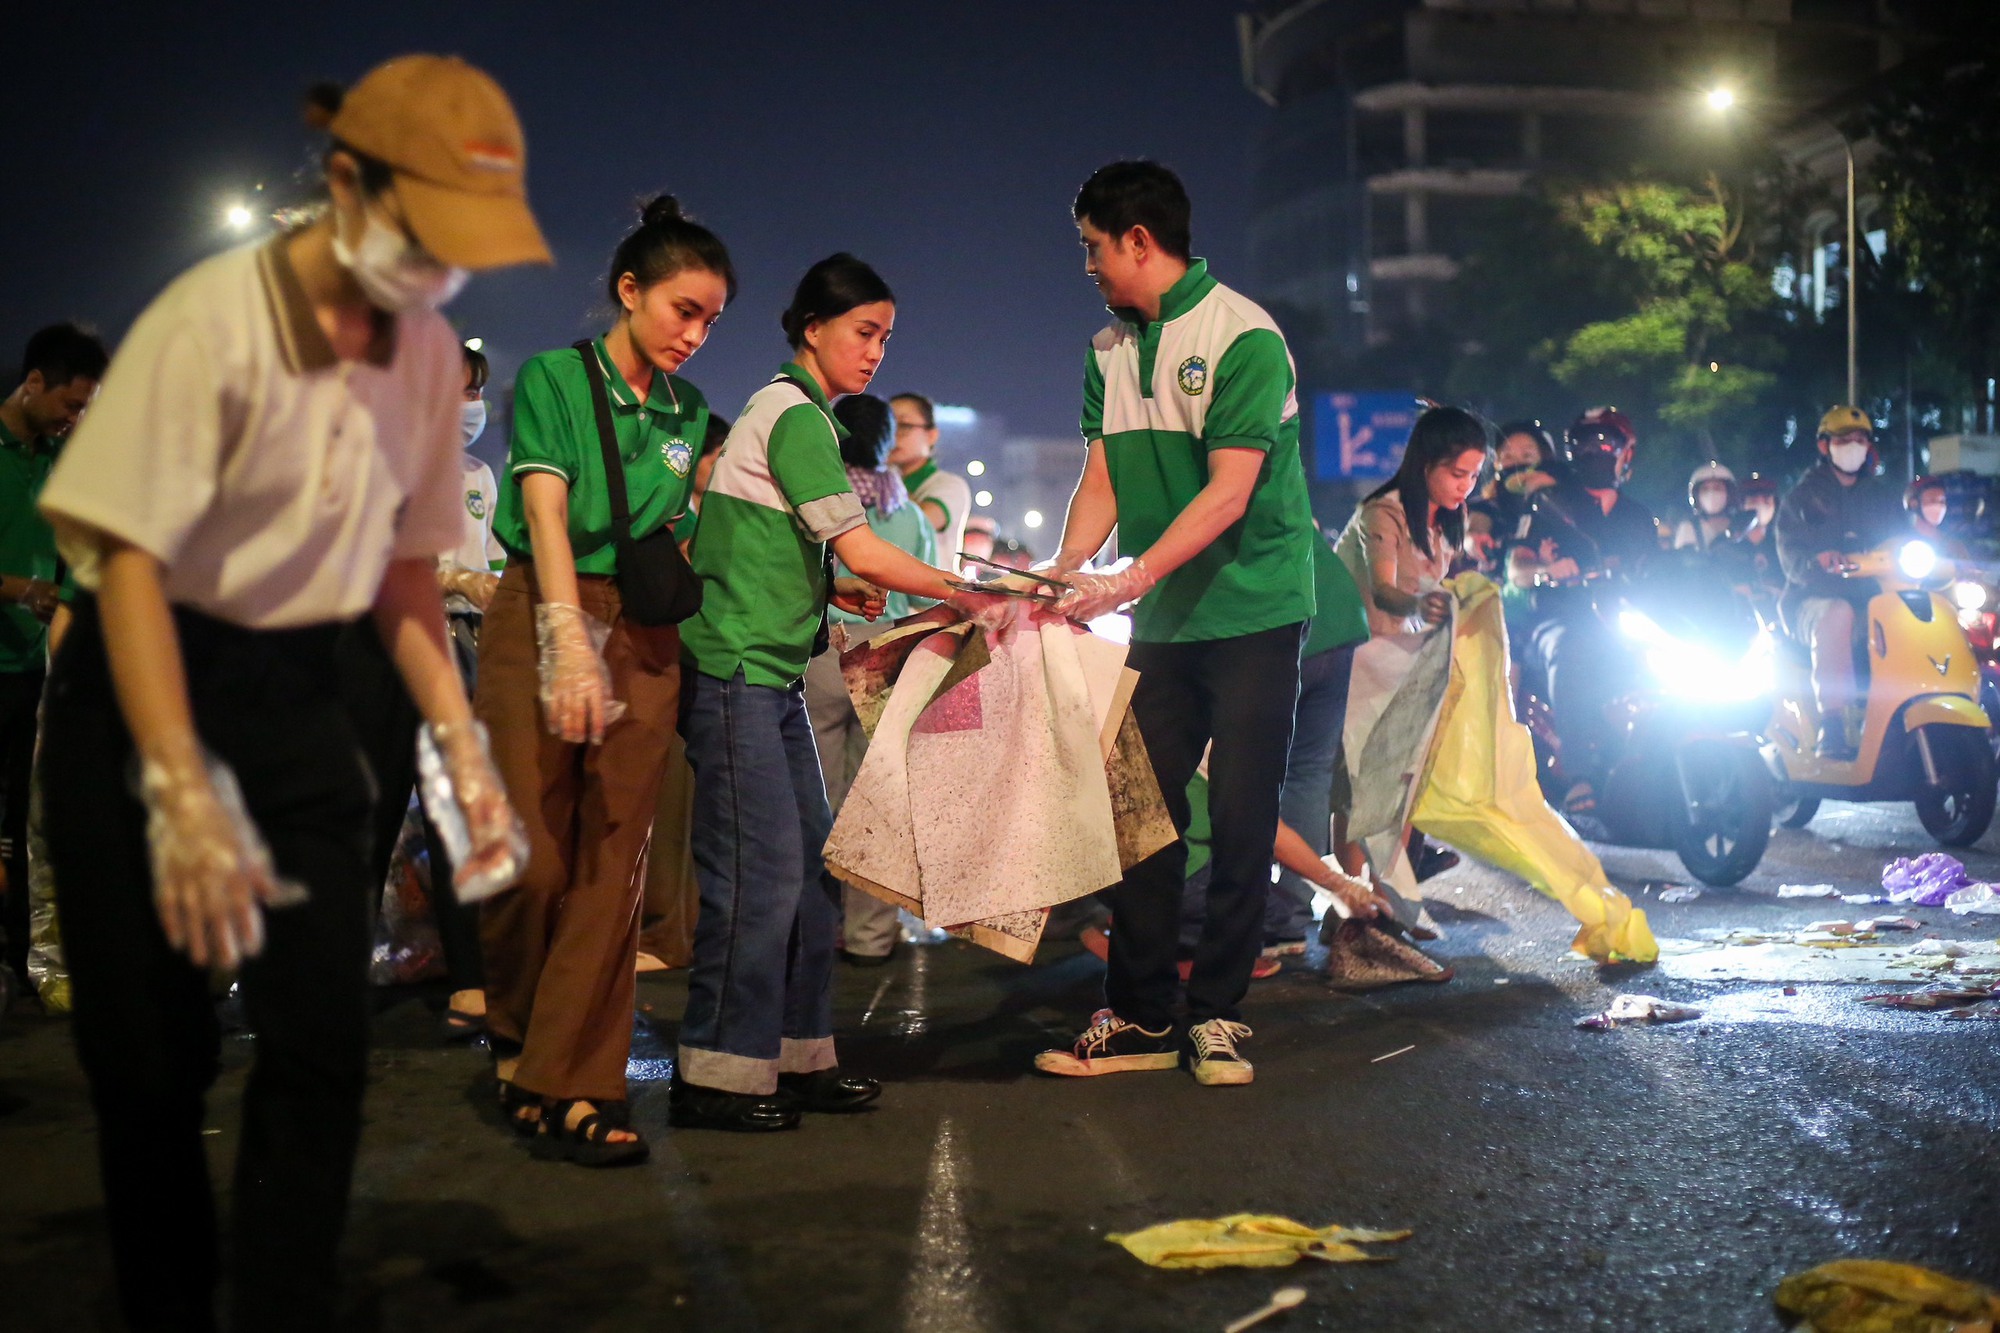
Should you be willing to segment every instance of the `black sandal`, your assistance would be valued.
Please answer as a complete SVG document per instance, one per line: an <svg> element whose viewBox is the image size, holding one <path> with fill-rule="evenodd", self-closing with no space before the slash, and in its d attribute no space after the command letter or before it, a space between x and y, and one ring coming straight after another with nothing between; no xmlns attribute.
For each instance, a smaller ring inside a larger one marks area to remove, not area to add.
<svg viewBox="0 0 2000 1333"><path fill-rule="evenodd" d="M588 1099L570 1099L545 1102L537 1132L529 1147L533 1155L540 1160L565 1161L588 1167L606 1167L644 1162L651 1152L643 1137L614 1142L609 1136L615 1131L628 1128L626 1103L605 1103L572 1127L568 1123L570 1110L579 1104L600 1105Z"/></svg>
<svg viewBox="0 0 2000 1333"><path fill-rule="evenodd" d="M439 1036L446 1043L470 1042L485 1033L485 1014L467 1011L447 1006L439 1021Z"/></svg>
<svg viewBox="0 0 2000 1333"><path fill-rule="evenodd" d="M543 1099L538 1095L496 1076L498 1109L512 1131L525 1138L534 1136L538 1131L543 1113ZM530 1111L535 1113L531 1115L522 1114Z"/></svg>

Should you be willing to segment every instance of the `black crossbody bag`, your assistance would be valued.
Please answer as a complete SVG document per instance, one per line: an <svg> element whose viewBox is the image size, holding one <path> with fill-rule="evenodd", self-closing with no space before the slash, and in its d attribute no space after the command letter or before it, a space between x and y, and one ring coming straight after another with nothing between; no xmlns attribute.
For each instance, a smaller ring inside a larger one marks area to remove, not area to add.
<svg viewBox="0 0 2000 1333"><path fill-rule="evenodd" d="M619 453L605 378L592 340L582 340L573 345L583 359L590 384L617 549L616 580L624 613L643 626L675 625L693 616L702 605L702 582L681 551L670 524L643 538L634 541L623 461Z"/></svg>

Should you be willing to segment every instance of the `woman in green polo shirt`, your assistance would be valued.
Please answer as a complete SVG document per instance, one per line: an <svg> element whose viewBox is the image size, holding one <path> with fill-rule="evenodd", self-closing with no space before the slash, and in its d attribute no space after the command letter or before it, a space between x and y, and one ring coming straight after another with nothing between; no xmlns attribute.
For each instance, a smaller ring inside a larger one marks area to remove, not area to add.
<svg viewBox="0 0 2000 1333"><path fill-rule="evenodd" d="M881 361L896 313L891 289L866 264L844 253L819 262L806 274L781 322L794 356L745 406L714 469L691 559L704 587L702 609L684 626L688 698L680 722L697 783L691 839L702 899L668 1116L675 1126L755 1131L793 1128L802 1111L850 1111L879 1095L875 1081L840 1074L831 1033L831 982L840 908L837 885L825 873L820 855L832 822L801 686L827 604L872 617L880 614L886 589L989 613L996 597L954 595L947 575L873 533L843 465L830 398L867 389ZM857 579L829 584L828 544Z"/></svg>
<svg viewBox="0 0 2000 1333"><path fill-rule="evenodd" d="M671 739L680 687L680 638L675 626L646 627L621 613L613 522L587 355L605 382L636 540L683 519L709 409L698 389L673 373L699 348L737 286L729 255L721 242L665 196L653 200L612 257L608 284L617 322L583 352L571 347L536 355L516 378L509 460L493 529L510 559L486 618L479 651L477 710L493 736L496 763L528 827L531 859L518 888L487 903L481 925L489 990L487 1023L504 1108L540 1154L597 1166L642 1159L647 1145L627 1127L625 1071L629 1050L641 889L637 876Z"/></svg>

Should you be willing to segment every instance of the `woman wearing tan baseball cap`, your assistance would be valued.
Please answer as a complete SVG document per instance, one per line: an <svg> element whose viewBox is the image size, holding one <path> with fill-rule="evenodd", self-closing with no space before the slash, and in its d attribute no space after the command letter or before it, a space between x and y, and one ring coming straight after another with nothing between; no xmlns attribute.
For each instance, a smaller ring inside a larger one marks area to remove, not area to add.
<svg viewBox="0 0 2000 1333"><path fill-rule="evenodd" d="M448 651L435 560L461 538L460 341L436 309L463 285L467 271L550 258L525 201L523 135L506 97L490 78L456 59L410 55L371 71L333 117L325 170L331 205L302 228L210 258L176 279L136 321L40 498L80 588L73 625L50 669L41 759L47 838L73 974L77 1047L92 1090L121 1307L133 1326L212 1329L219 1254L202 1135L204 1097L218 1070L219 1036L210 999L211 972L238 975L257 1052L244 1095L233 1213L232 1325L240 1329L332 1327L336 1266L367 1078L368 961L379 878L368 873L371 780L335 678L335 639L368 616L424 716L440 791L431 813L462 841L454 886L466 901L499 891L518 877L527 849Z"/></svg>

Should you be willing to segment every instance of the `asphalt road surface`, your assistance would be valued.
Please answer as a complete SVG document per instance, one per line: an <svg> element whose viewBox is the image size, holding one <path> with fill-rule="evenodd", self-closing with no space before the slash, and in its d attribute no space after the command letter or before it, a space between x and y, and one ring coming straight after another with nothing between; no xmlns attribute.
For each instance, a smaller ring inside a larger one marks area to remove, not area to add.
<svg viewBox="0 0 2000 1333"><path fill-rule="evenodd" d="M1685 982L1647 969L1600 970L1565 953L1573 927L1559 910L1507 878L1468 865L1428 885L1455 981L1355 997L1332 991L1308 968L1256 985L1247 1006L1258 1078L1248 1089L1202 1089L1178 1071L1066 1082L1029 1073L1034 1051L1067 1038L1095 1006L1101 966L1065 938L1025 968L960 943L906 951L886 970L841 969L838 1011L845 1063L889 1084L878 1111L763 1138L666 1130L665 1078L685 986L672 975L642 980L633 1072L636 1119L655 1149L647 1166L602 1173L535 1161L481 1113L488 1091L480 1055L435 1044L435 996L385 994L347 1248L347 1325L360 1330L971 1330L1218 1329L1291 1283L1310 1295L1271 1330L1778 1330L1769 1295L1784 1274L1841 1256L1888 1256L2000 1285L1999 1025L1862 1006L1877 985ZM62 1025L19 1013L0 1028L0 1093L25 1104L0 1118L0 1329L77 1329L109 1324L110 1306L91 1120ZM1827 881L1853 893L1875 887L1885 858L1931 848L1908 808L1829 805L1807 833L1780 832L1761 871L1740 888L1664 905L1647 882L1680 878L1670 854L1605 849L1606 865L1668 938L1728 927L1775 928L1886 909L1777 897L1780 884ZM1108 1232L1243 1211L1415 1231L1387 1263L1199 1273L1151 1271L1105 1240ZM1673 1026L1580 1032L1574 1022L1629 989L1708 1008L1707 1018ZM235 1039L211 1107L212 1162L220 1185L232 1156L248 1039ZM2000 919L1918 909L1928 934L1991 943ZM1999 837L1966 857L1975 875L2000 877Z"/></svg>

